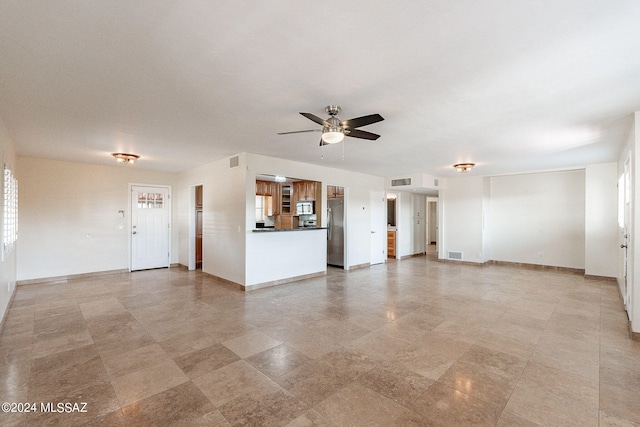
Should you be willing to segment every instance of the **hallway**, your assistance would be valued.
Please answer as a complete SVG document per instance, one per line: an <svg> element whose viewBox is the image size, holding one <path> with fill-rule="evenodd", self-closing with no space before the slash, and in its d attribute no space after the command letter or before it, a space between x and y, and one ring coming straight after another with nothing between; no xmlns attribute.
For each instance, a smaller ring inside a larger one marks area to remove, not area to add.
<svg viewBox="0 0 640 427"><path fill-rule="evenodd" d="M326 276L243 294L207 274L177 268L110 275L18 287L0 338L0 395L5 402L36 402L36 413L0 413L0 425L168 425L345 426L496 425L595 426L640 424L640 343L627 339L626 318L614 282L589 279L573 274L495 266L478 267L437 262L422 256L348 272L331 268ZM87 402L86 413L41 413L40 402Z"/></svg>

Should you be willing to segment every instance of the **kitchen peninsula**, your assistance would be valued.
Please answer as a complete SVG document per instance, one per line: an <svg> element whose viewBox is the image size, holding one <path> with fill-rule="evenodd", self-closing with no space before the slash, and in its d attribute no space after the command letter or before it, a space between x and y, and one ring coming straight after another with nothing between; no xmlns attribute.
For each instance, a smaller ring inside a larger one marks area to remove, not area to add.
<svg viewBox="0 0 640 427"><path fill-rule="evenodd" d="M272 286L307 278L325 275L327 266L327 229L320 226L322 207L320 182L291 178L278 178L278 183L275 176L259 175L256 178L256 226L247 237L252 243L246 247L251 248L246 255L252 267L247 273L245 289L249 290Z"/></svg>

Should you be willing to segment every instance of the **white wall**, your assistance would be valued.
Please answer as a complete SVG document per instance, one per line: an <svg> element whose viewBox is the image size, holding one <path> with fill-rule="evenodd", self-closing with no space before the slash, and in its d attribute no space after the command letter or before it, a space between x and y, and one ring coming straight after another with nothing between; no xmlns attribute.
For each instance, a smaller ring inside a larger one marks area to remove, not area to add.
<svg viewBox="0 0 640 427"><path fill-rule="evenodd" d="M19 156L17 174L19 185L19 241L17 253L17 280L28 280L129 268L129 201L130 195L129 184L174 185L175 174L149 171L131 166L116 165L112 167ZM177 261L178 233L174 226L172 233L172 262ZM118 229L118 224L122 222L118 217L119 209L125 212L124 229ZM175 213L179 206L172 202L172 209ZM93 237L85 237L89 232Z"/></svg>
<svg viewBox="0 0 640 427"><path fill-rule="evenodd" d="M15 290L16 278L16 257L17 249L21 242L20 235L12 252L6 256L5 260L0 260L0 323L4 318L11 298ZM16 177L16 168L15 149L14 144L9 135L3 122L0 117L0 170L2 167L2 160L6 161L13 171ZM0 195L0 213L3 212L4 204L4 197ZM19 181L19 204L22 190L22 183ZM0 218L0 228L3 222ZM0 185L1 190L3 185Z"/></svg>
<svg viewBox="0 0 640 427"><path fill-rule="evenodd" d="M239 284L245 284L245 261L246 245L245 241L247 209L247 184L246 157L243 153L239 158L239 166L231 168L229 157L181 173L175 191L181 211L178 217L179 239L180 245L179 262L184 265L189 265L189 225L191 186L203 185L203 256L202 271ZM255 182L252 186L254 192L252 204L255 204ZM251 213L255 215L253 208Z"/></svg>
<svg viewBox="0 0 640 427"><path fill-rule="evenodd" d="M485 181L482 177L470 176L452 178L443 179L439 199L440 240L438 248L439 258L447 259L448 251L463 251L463 261L483 263L483 207Z"/></svg>
<svg viewBox="0 0 640 427"><path fill-rule="evenodd" d="M604 164L588 165L586 169L585 184L585 274L595 276L618 277L619 270L617 261L621 253L618 240L617 205L617 163L606 163Z"/></svg>
<svg viewBox="0 0 640 427"><path fill-rule="evenodd" d="M482 246L482 254L481 258L482 262L486 262L492 259L491 242L491 234L489 231L489 225L491 221L491 191L490 178L486 177L483 180L482 216L483 239Z"/></svg>
<svg viewBox="0 0 640 427"><path fill-rule="evenodd" d="M491 177L490 182L490 222L491 256L493 260L581 269L585 268L585 170L580 170Z"/></svg>
<svg viewBox="0 0 640 427"><path fill-rule="evenodd" d="M399 259L413 254L413 247L412 204L412 194L407 192L397 192L396 207L396 258Z"/></svg>

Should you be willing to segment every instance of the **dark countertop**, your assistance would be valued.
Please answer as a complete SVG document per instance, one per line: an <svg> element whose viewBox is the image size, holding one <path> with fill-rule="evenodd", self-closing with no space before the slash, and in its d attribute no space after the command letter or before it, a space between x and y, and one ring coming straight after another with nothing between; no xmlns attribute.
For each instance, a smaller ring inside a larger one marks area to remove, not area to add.
<svg viewBox="0 0 640 427"><path fill-rule="evenodd" d="M278 232L299 231L320 230L325 230L328 228L326 227L301 227L299 228L288 228L284 229L266 228L261 228L253 229L252 232L264 233L265 231L266 233L273 232Z"/></svg>

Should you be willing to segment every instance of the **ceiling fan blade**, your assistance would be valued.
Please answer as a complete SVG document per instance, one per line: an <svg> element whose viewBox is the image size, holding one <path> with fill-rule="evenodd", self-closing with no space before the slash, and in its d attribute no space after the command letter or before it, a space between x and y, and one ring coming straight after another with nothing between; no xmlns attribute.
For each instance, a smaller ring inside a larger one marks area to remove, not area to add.
<svg viewBox="0 0 640 427"><path fill-rule="evenodd" d="M340 123L343 128L348 128L352 129L364 126L385 120L380 114L373 114L369 115L351 119L345 120Z"/></svg>
<svg viewBox="0 0 640 427"><path fill-rule="evenodd" d="M345 136L370 140L376 140L381 136L376 134L369 132L357 129L351 129L345 132Z"/></svg>
<svg viewBox="0 0 640 427"><path fill-rule="evenodd" d="M329 123L319 117L314 115L310 113L306 113L300 112L300 114L309 119L323 126L329 126Z"/></svg>
<svg viewBox="0 0 640 427"><path fill-rule="evenodd" d="M300 133L317 132L321 132L321 129L314 129L312 130L304 130L296 131L284 132L276 133L279 135L293 134Z"/></svg>

